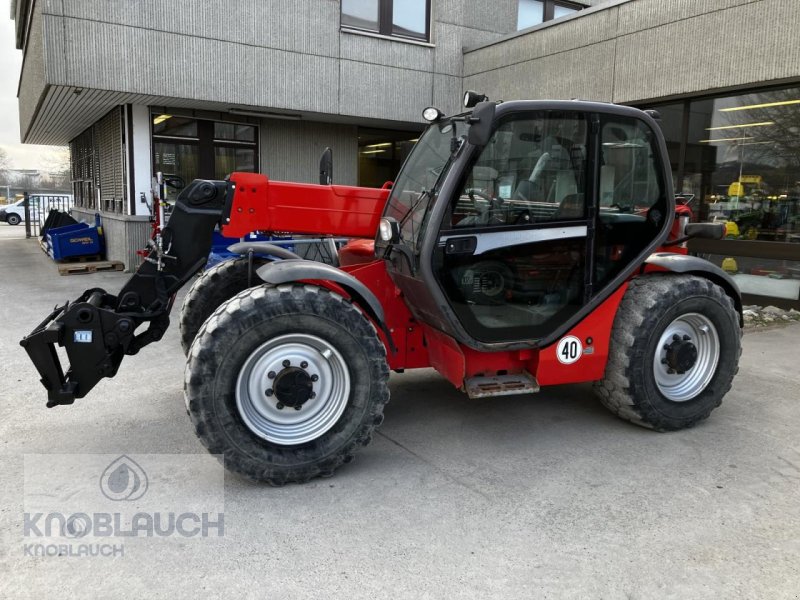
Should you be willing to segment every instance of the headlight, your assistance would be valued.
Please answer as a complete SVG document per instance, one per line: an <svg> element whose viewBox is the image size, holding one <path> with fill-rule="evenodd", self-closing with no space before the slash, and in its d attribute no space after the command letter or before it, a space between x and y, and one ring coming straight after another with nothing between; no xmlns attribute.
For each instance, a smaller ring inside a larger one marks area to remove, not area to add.
<svg viewBox="0 0 800 600"><path fill-rule="evenodd" d="M442 111L435 107L431 106L424 109L422 113L423 119L430 123L434 123L438 121L445 116Z"/></svg>
<svg viewBox="0 0 800 600"><path fill-rule="evenodd" d="M485 94L481 94L477 92L467 90L465 93L463 102L465 108L472 108L480 102L486 101L488 98Z"/></svg>

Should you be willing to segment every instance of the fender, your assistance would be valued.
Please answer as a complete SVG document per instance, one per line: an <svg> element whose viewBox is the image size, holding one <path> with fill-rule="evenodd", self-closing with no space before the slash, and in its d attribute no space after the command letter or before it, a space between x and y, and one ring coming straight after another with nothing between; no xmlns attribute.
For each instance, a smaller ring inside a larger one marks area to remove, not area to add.
<svg viewBox="0 0 800 600"><path fill-rule="evenodd" d="M359 307L363 309L382 330L393 352L396 350L391 334L385 322L385 315L382 305L370 289L360 281L351 275L331 265L303 259L289 259L270 263L258 268L256 273L264 282L274 285L285 283L309 280L331 281L342 287L353 299Z"/></svg>
<svg viewBox="0 0 800 600"><path fill-rule="evenodd" d="M298 255L286 249L267 242L240 242L228 246L227 250L232 253L236 254L245 255L250 252L261 255L269 255L284 259L302 259Z"/></svg>
<svg viewBox="0 0 800 600"><path fill-rule="evenodd" d="M642 273L664 270L679 273L685 273L701 275L720 285L733 300L740 319L740 325L743 324L741 293L736 283L731 276L720 268L706 260L698 257L673 253L654 253L646 260L642 267Z"/></svg>

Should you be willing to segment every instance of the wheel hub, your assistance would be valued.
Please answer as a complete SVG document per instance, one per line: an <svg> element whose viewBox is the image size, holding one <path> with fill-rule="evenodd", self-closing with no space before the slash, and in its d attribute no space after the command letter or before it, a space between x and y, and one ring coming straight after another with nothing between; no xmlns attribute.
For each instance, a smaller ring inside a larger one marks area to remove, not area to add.
<svg viewBox="0 0 800 600"><path fill-rule="evenodd" d="M334 345L311 334L297 333L276 337L259 346L245 360L240 370L236 386L236 401L240 416L248 428L257 436L279 445L301 444L317 438L333 427L346 408L350 393L350 378L347 364Z"/></svg>
<svg viewBox="0 0 800 600"><path fill-rule="evenodd" d="M312 377L303 369L298 367L288 367L279 372L275 378L274 387L274 393L276 401L285 406L300 410L305 403L314 396Z"/></svg>
<svg viewBox="0 0 800 600"><path fill-rule="evenodd" d="M698 357L698 352L696 346L692 343L691 339L688 335L680 336L675 334L671 343L663 347L666 352L665 361L669 368L678 374L683 374L694 366Z"/></svg>
<svg viewBox="0 0 800 600"><path fill-rule="evenodd" d="M687 313L679 316L666 326L658 340L653 357L653 373L656 385L660 393L673 402L683 402L693 399L705 390L715 374L719 360L721 349L719 337L714 323L705 315L698 313Z"/></svg>

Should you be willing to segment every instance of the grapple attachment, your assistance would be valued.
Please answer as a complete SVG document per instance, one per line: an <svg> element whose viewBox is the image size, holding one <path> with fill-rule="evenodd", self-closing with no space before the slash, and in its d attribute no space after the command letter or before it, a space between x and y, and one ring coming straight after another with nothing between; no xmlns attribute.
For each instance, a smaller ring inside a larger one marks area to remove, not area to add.
<svg viewBox="0 0 800 600"><path fill-rule="evenodd" d="M83 398L102 378L115 376L124 356L135 354L145 345L161 339L169 324L169 315L176 293L184 283L204 266L211 248L212 232L220 219L227 199L232 193L227 181L194 180L178 197L171 216L159 239L150 242L147 257L116 297L98 288L88 289L76 300L58 307L21 342L35 366L48 393L47 407L73 403L76 398ZM69 365L65 373L56 347L64 348ZM149 327L137 334L135 330L146 322Z"/></svg>

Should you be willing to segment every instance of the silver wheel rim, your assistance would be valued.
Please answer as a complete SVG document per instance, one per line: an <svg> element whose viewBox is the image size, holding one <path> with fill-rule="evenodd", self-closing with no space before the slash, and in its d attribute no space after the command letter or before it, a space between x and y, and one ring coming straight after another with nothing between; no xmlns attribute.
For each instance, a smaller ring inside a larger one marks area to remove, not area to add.
<svg viewBox="0 0 800 600"><path fill-rule="evenodd" d="M277 337L259 346L245 361L239 373L236 386L236 400L239 413L247 427L256 435L277 445L297 445L317 439L333 427L345 410L350 394L350 380L348 368L341 354L328 342L313 335L299 334L290 334ZM286 360L293 369L302 368L314 382L311 384L314 396L303 403L299 411L291 406L278 407L280 400L272 389L274 383L286 367Z"/></svg>
<svg viewBox="0 0 800 600"><path fill-rule="evenodd" d="M661 393L670 400L677 402L684 402L692 399L701 393L712 379L719 361L720 345L717 330L711 321L704 315L697 313L688 313L673 320L663 332L656 347L653 366L656 385ZM694 365L683 373L677 373L666 364L667 352L666 347L675 340L675 336L682 340L688 338L698 351Z"/></svg>

